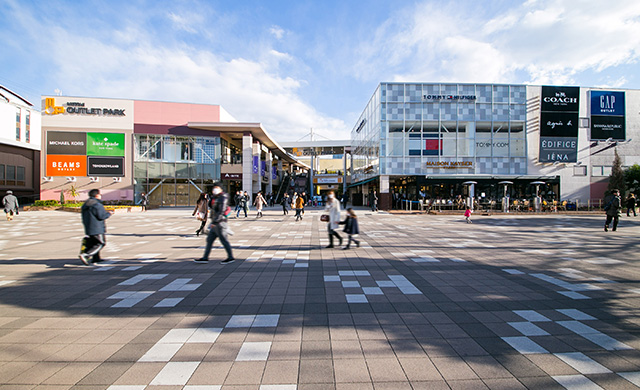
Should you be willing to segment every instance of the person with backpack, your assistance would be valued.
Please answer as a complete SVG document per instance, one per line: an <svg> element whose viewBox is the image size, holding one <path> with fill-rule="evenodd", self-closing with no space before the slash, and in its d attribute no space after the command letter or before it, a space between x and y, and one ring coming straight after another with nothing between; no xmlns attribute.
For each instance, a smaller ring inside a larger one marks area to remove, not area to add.
<svg viewBox="0 0 640 390"><path fill-rule="evenodd" d="M604 231L607 232L609 226L613 221L612 231L616 231L619 220L621 208L621 203L620 192L616 189L611 190L611 198L609 202L605 205L604 209L606 213L606 219L604 227Z"/></svg>
<svg viewBox="0 0 640 390"><path fill-rule="evenodd" d="M220 182L213 185L213 195L209 202L211 224L209 230L206 242L204 254L201 258L194 260L197 263L208 263L208 259L215 239L219 238L227 254L227 258L220 263L225 264L233 263L235 260L233 256L232 249L227 238L229 232L227 218L231 211L228 202L228 195L223 192Z"/></svg>
<svg viewBox="0 0 640 390"><path fill-rule="evenodd" d="M89 191L89 199L81 206L81 215L85 233L79 258L86 266L92 263L97 263L101 261L100 252L106 244L106 225L105 220L109 218L114 212L105 210L101 200L102 197L99 189L93 189Z"/></svg>

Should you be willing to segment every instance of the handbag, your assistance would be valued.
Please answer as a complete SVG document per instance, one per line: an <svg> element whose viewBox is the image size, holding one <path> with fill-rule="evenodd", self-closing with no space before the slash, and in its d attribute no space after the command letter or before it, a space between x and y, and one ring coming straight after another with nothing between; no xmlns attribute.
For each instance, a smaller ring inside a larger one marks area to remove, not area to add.
<svg viewBox="0 0 640 390"><path fill-rule="evenodd" d="M196 216L195 214L197 220L202 221L206 221L206 218L204 213L200 212L196 212Z"/></svg>
<svg viewBox="0 0 640 390"><path fill-rule="evenodd" d="M328 214L324 214L320 216L320 220L323 222L329 222L330 220L330 216Z"/></svg>

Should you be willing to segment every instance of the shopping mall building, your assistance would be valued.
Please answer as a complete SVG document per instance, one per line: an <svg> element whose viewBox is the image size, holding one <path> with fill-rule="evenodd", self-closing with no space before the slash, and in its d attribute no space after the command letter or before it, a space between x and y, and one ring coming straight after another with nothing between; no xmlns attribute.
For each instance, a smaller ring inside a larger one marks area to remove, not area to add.
<svg viewBox="0 0 640 390"><path fill-rule="evenodd" d="M72 188L78 192L77 199L85 199L90 188L101 188L103 200L139 202L141 193L147 193L152 206L193 206L199 195L215 182L222 181L227 192L246 191L252 196L259 191L269 193L281 190L283 179L290 171L309 168L291 156L275 141L259 123L239 123L219 105L192 104L168 102L59 96L44 96L42 102L42 145L41 164L42 180L39 198L59 200L61 193L68 199L73 196Z"/></svg>
<svg viewBox="0 0 640 390"><path fill-rule="evenodd" d="M398 207L402 199L418 201L422 198L444 200L474 196L481 202L502 201L505 190L511 201L535 198L536 190L542 200L570 201L582 205L602 200L616 150L620 156L624 167L640 163L640 90L605 89L577 87L488 84L422 83L380 83L351 132L351 145L353 164L351 191L365 195L374 190L378 190L381 208Z"/></svg>

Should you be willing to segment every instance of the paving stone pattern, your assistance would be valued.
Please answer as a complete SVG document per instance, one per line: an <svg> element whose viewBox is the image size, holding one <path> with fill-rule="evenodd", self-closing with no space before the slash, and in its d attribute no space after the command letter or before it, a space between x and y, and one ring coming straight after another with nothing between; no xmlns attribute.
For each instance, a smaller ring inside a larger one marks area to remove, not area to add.
<svg viewBox="0 0 640 390"><path fill-rule="evenodd" d="M456 216L375 214L359 209L361 247L327 249L326 224L319 221L320 210L308 210L302 222L269 208L262 219L231 219L230 224L236 263L221 266L224 251L218 244L208 265L191 262L203 253L205 237L192 234L200 224L190 216L191 210L179 209L115 215L108 222L108 243L100 266L84 267L76 258L83 232L78 214L58 212L24 212L12 222L0 221L0 389L172 390L443 389L619 389L640 388L640 273L636 266L640 221L623 217L618 232L602 232L602 216L531 215L475 216L473 225Z"/></svg>

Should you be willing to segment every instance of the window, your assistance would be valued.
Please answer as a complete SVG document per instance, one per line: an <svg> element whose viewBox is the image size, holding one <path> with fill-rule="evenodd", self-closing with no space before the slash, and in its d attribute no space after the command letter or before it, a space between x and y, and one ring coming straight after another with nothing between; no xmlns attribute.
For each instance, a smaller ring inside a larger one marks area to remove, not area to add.
<svg viewBox="0 0 640 390"><path fill-rule="evenodd" d="M16 140L19 141L20 141L21 137L21 110L20 108L16 108Z"/></svg>
<svg viewBox="0 0 640 390"><path fill-rule="evenodd" d="M586 176L587 174L587 167L585 166L574 166L573 171L573 176Z"/></svg>
<svg viewBox="0 0 640 390"><path fill-rule="evenodd" d="M612 166L592 166L592 176L595 177L603 177L610 176L612 170Z"/></svg>
<svg viewBox="0 0 640 390"><path fill-rule="evenodd" d="M5 183L5 165L0 164L0 185L6 184Z"/></svg>
<svg viewBox="0 0 640 390"><path fill-rule="evenodd" d="M25 186L25 167L19 166L17 166L16 169L16 185L19 186Z"/></svg>
<svg viewBox="0 0 640 390"><path fill-rule="evenodd" d="M30 111L27 111L26 113L25 124L25 142L30 143Z"/></svg>

